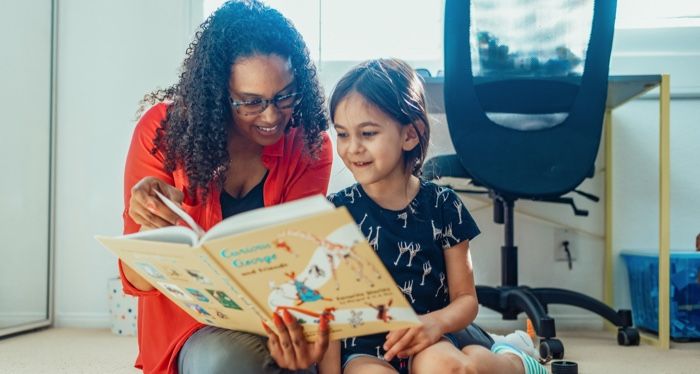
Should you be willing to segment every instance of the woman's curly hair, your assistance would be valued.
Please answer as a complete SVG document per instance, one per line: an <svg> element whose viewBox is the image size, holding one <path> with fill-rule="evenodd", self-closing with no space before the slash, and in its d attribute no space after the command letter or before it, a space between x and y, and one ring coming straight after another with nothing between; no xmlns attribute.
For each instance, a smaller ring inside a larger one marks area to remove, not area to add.
<svg viewBox="0 0 700 374"><path fill-rule="evenodd" d="M178 82L169 88L158 90L145 96L144 103L153 104L166 100L173 102L168 106L166 118L157 132L153 153L160 151L165 154L165 168L169 173L182 166L189 181L187 193L192 196L207 197L212 181L222 186L231 156L227 150L227 139L229 130L232 125L232 111L229 101L229 82L232 66L237 59L250 56L275 54L290 59L297 88L302 98L291 117L290 126L302 126L307 154L311 157L316 157L322 143L321 133L328 129L328 121L324 106L324 98L315 67L302 37L289 20L277 11L256 0L233 0L225 3L202 23L187 51Z"/></svg>

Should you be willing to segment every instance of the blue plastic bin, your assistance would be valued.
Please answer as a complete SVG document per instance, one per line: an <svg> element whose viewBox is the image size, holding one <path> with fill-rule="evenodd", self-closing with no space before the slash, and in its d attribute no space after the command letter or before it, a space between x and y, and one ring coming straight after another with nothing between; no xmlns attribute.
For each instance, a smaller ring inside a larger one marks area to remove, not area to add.
<svg viewBox="0 0 700 374"><path fill-rule="evenodd" d="M700 339L700 252L672 251L670 259L670 323L670 337L675 340L695 340ZM654 332L658 332L658 252L652 251L622 251L621 255L627 265L634 322L637 327Z"/></svg>

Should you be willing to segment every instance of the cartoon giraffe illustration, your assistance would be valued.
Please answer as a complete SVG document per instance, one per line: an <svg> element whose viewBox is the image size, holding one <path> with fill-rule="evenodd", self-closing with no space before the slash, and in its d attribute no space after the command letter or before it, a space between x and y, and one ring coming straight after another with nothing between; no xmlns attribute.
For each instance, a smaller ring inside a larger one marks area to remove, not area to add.
<svg viewBox="0 0 700 374"><path fill-rule="evenodd" d="M403 220L404 222L402 227L405 228L407 227L407 220L408 216L407 212L404 212L397 215L397 219Z"/></svg>
<svg viewBox="0 0 700 374"><path fill-rule="evenodd" d="M382 227L378 225L378 226L369 228L369 234L367 235L368 241L370 245L376 251L378 250L379 234L379 232L381 228ZM376 228L376 232L372 230ZM373 235L373 231L374 233L374 237L372 237Z"/></svg>
<svg viewBox="0 0 700 374"><path fill-rule="evenodd" d="M441 283L440 286L437 290L435 296L436 298L438 295L440 290L444 287L446 287L445 284L446 275L442 272L439 273L440 283Z"/></svg>
<svg viewBox="0 0 700 374"><path fill-rule="evenodd" d="M315 242L325 254L331 269L333 278L336 284L336 289L339 289L339 283L336 274L336 263L342 262L346 263L355 274L357 282L363 279L373 287L374 283L364 272L364 268L365 264L372 268L377 279L382 278L376 267L369 261L363 259L355 253L356 241L351 245L345 245L330 241L309 233L298 230L287 230L278 236L289 236L301 238L310 241Z"/></svg>
<svg viewBox="0 0 700 374"><path fill-rule="evenodd" d="M395 259L394 265L397 266L400 259L403 254L408 251L413 247L413 243L401 242L399 242L398 245L399 253L396 260Z"/></svg>
<svg viewBox="0 0 700 374"><path fill-rule="evenodd" d="M375 227L373 226L369 226L368 234L366 235L368 242L376 252L378 250L379 232L381 226L379 225ZM362 227L365 221L369 214L365 214L359 224L360 229L364 234L365 230ZM376 231L374 231L375 229L376 227Z"/></svg>
<svg viewBox="0 0 700 374"><path fill-rule="evenodd" d="M420 284L422 287L425 283L424 282L426 276L432 271L432 267L431 266L430 261L425 261L427 262L423 263L423 272L422 279Z"/></svg>
<svg viewBox="0 0 700 374"><path fill-rule="evenodd" d="M457 200L453 201L453 205L454 205L456 209L458 214L459 220L458 224L462 224L463 223L462 218L462 212L463 202L460 200Z"/></svg>
<svg viewBox="0 0 700 374"><path fill-rule="evenodd" d="M389 310L392 303L393 299L389 299L388 303L386 304L373 305L372 303L366 303L367 305L371 307L377 311L377 319L386 322L393 319L389 314Z"/></svg>
<svg viewBox="0 0 700 374"><path fill-rule="evenodd" d="M415 246L413 246L413 242L412 244L409 248L409 260L406 266L409 267L411 267L412 261L416 254L421 251L420 243L415 243Z"/></svg>
<svg viewBox="0 0 700 374"><path fill-rule="evenodd" d="M441 238L442 238L442 233L443 235L442 229L439 229L435 227L435 225L434 220L431 220L431 224L433 233L433 240L437 240Z"/></svg>
<svg viewBox="0 0 700 374"><path fill-rule="evenodd" d="M403 287L400 287L400 289L404 294L408 295L411 301L411 303L415 303L415 299L412 295L413 281L412 279L410 280L405 282Z"/></svg>

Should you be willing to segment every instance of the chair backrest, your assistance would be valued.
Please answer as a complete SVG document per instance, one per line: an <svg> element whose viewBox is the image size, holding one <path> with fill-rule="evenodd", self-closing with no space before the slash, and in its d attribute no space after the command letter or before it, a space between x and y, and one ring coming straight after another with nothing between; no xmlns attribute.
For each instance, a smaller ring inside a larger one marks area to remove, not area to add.
<svg viewBox="0 0 700 374"><path fill-rule="evenodd" d="M560 196L574 189L589 173L594 164L600 142L606 98L610 55L613 36L616 0L590 0L590 6L585 6L585 1L547 0L525 2L518 0L447 0L445 14L445 109L452 142L463 166L477 182L506 196L532 198ZM571 30L584 36L571 36ZM565 4L553 9L555 3ZM515 37L507 36L517 32Z"/></svg>

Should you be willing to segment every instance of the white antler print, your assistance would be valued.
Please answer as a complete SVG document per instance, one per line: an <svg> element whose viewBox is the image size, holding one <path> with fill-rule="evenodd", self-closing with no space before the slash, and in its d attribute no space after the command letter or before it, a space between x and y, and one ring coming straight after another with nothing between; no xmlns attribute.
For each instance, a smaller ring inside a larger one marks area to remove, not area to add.
<svg viewBox="0 0 700 374"><path fill-rule="evenodd" d="M436 190L436 202L435 207L436 209L441 198L444 203L447 200L448 196L447 192L450 190L446 187L438 186Z"/></svg>
<svg viewBox="0 0 700 374"><path fill-rule="evenodd" d="M410 267L412 263L413 258L415 257L417 253L421 251L421 248L419 243L415 243L415 248L412 242L411 245L409 248L409 260L407 266L408 267Z"/></svg>
<svg viewBox="0 0 700 374"><path fill-rule="evenodd" d="M415 299L412 295L413 279L405 282L403 287L400 287L400 289L404 294L408 295L411 301L411 303L415 303Z"/></svg>
<svg viewBox="0 0 700 374"><path fill-rule="evenodd" d="M439 275L440 281L440 286L437 290L435 296L436 298L443 287L445 287L445 281L446 277L444 273L442 272L441 271Z"/></svg>
<svg viewBox="0 0 700 374"><path fill-rule="evenodd" d="M454 205L456 209L458 214L459 220L458 224L462 224L463 223L462 218L462 212L463 202L460 200L457 200L453 201L453 205Z"/></svg>
<svg viewBox="0 0 700 374"><path fill-rule="evenodd" d="M401 242L399 242L398 245L399 253L394 263L395 266L397 266L400 259L403 254L413 248L413 243Z"/></svg>
<svg viewBox="0 0 700 374"><path fill-rule="evenodd" d="M423 272L422 279L420 284L422 287L425 283L424 282L426 276L432 271L432 267L431 266L430 261L425 261L427 262L423 263Z"/></svg>

